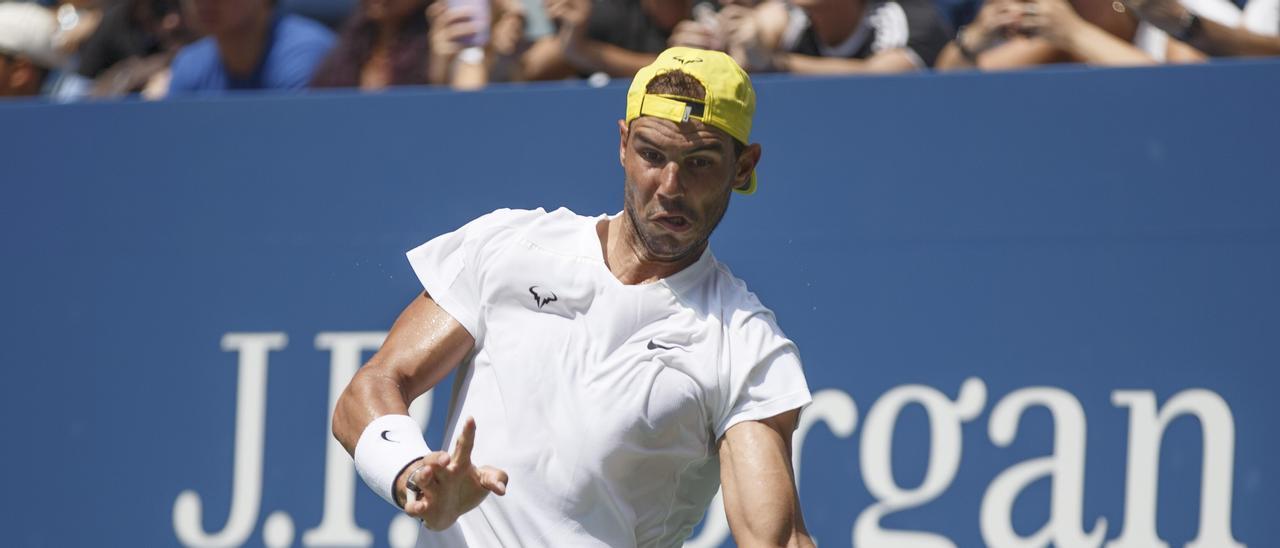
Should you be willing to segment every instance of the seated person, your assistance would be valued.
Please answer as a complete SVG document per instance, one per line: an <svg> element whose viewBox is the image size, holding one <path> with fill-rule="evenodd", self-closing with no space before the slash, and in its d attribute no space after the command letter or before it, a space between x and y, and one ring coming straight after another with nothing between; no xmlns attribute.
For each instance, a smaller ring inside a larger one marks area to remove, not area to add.
<svg viewBox="0 0 1280 548"><path fill-rule="evenodd" d="M95 79L92 95L99 97L112 97L157 88L162 91L168 88L168 68L175 53L195 38L193 31L185 24L179 0L123 0L107 8L99 27L80 48L77 72L82 76Z"/></svg>
<svg viewBox="0 0 1280 548"><path fill-rule="evenodd" d="M322 62L312 79L311 87L357 87L363 90L376 90L395 85L421 85L427 83L428 23L425 12L428 0L362 0L344 25L333 48Z"/></svg>
<svg viewBox="0 0 1280 548"><path fill-rule="evenodd" d="M726 34L729 52L749 71L781 71L805 74L894 73L928 69L949 38L947 26L930 0L795 0L792 7L780 10L776 2L764 2L755 7L756 16L740 19L736 25L722 17L718 26L732 28ZM744 22L756 28L741 35L733 29ZM744 39L752 44L735 53L735 49ZM731 13L727 6L721 14ZM786 15L769 15L780 11Z"/></svg>
<svg viewBox="0 0 1280 548"><path fill-rule="evenodd" d="M333 34L320 24L295 15L282 15L275 9L274 0L192 0L198 25L208 36L182 49L173 60L169 94L224 92L228 90L263 89L301 89L307 86L316 68L333 44Z"/></svg>
<svg viewBox="0 0 1280 548"><path fill-rule="evenodd" d="M679 22L691 16L693 0L546 0L546 12L557 28L557 32L536 42L523 56L522 63L525 77L532 80L561 78L575 74L586 75L599 72L618 77L630 77L640 68L653 62L659 53L667 48L672 31Z"/></svg>
<svg viewBox="0 0 1280 548"><path fill-rule="evenodd" d="M772 56L777 51L787 29L790 7L782 0L719 0L719 10L715 11L706 3L695 5L693 19L681 21L673 30L670 40L670 46L681 46L724 51L732 56L738 64L748 70L764 70L772 65Z"/></svg>
<svg viewBox="0 0 1280 548"><path fill-rule="evenodd" d="M1205 55L1188 45L1167 35L1154 26L1140 21L1119 3L1108 0L1014 0L988 0L971 25L962 30L940 55L937 68L947 70L977 67L986 70L1015 69L1053 63L1073 62L1097 65L1123 66L1204 61Z"/></svg>
<svg viewBox="0 0 1280 548"><path fill-rule="evenodd" d="M362 0L357 11L346 24L335 46L315 74L311 87L357 87L363 90L376 90L398 85L448 84L460 89L473 89L487 84L489 61L511 54L517 46L523 32L523 15L517 2L495 2L491 10L494 22L490 31L487 50L466 51L476 34L476 25L482 23L464 8L448 6L444 0L435 1L428 6L428 0Z"/></svg>
<svg viewBox="0 0 1280 548"><path fill-rule="evenodd" d="M865 73L890 73L923 70L933 65L938 54L950 37L946 25L930 0L796 0L781 46L783 53L774 57L775 69L796 73L817 74Z"/></svg>

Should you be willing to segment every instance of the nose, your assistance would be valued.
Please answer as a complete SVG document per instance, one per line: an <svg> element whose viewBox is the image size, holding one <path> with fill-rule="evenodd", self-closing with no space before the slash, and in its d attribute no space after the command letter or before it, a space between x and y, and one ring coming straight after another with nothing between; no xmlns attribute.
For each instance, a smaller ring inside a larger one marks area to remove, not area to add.
<svg viewBox="0 0 1280 548"><path fill-rule="evenodd" d="M659 184L657 190L658 194L668 197L673 197L683 195L683 187L680 182L680 168L677 162L672 161L663 166L659 179Z"/></svg>

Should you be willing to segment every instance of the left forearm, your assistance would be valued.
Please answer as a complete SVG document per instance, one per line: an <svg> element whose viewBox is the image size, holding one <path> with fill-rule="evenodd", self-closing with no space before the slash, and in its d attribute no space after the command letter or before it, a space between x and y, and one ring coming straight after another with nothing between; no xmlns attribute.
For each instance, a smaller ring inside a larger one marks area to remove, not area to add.
<svg viewBox="0 0 1280 548"><path fill-rule="evenodd" d="M1069 52L1079 61L1093 65L1112 66L1135 66L1156 64L1155 60L1131 44L1123 41L1098 27L1088 23L1082 22L1075 30L1067 34L1060 47Z"/></svg>

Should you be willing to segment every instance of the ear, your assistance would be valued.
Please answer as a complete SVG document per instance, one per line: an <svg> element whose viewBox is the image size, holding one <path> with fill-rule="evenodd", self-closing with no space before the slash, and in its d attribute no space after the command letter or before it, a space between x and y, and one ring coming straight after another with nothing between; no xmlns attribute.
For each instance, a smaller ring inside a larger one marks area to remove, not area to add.
<svg viewBox="0 0 1280 548"><path fill-rule="evenodd" d="M733 188L741 188L747 184L750 176L753 172L758 164L762 155L762 149L761 145L757 143L753 143L744 148L743 153L738 157L735 171Z"/></svg>
<svg viewBox="0 0 1280 548"><path fill-rule="evenodd" d="M625 120L619 120L618 123L620 133L619 154L619 163L625 165L626 151L626 146L629 133L629 128Z"/></svg>

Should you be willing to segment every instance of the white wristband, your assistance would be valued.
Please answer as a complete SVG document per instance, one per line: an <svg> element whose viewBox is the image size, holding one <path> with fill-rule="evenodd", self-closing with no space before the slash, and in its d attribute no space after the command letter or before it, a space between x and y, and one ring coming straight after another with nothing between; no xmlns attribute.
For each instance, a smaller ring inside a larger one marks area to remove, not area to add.
<svg viewBox="0 0 1280 548"><path fill-rule="evenodd" d="M421 427L408 415L385 415L372 420L362 433L357 443L354 456L355 466L361 477L371 489L393 505L399 508L394 495L395 481L399 474L412 462L427 455L430 450L423 438Z"/></svg>

